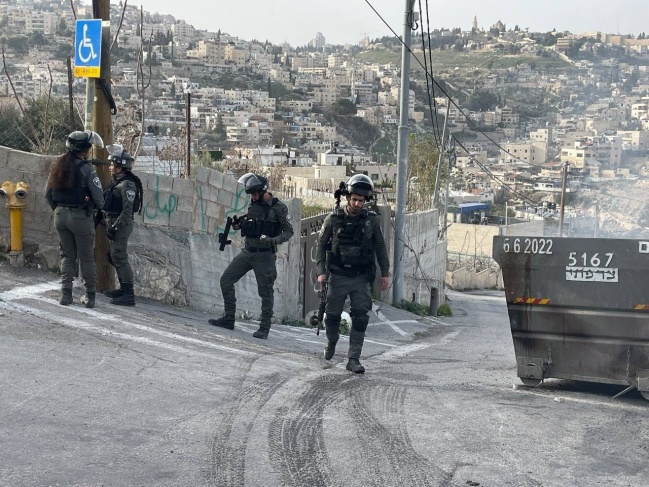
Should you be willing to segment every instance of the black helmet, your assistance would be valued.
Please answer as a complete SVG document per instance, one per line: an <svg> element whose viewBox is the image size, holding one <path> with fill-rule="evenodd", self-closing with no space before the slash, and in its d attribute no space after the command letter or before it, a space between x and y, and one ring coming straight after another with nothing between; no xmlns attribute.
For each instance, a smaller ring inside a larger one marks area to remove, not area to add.
<svg viewBox="0 0 649 487"><path fill-rule="evenodd" d="M103 148L104 146L102 138L96 132L89 130L84 131L74 131L67 136L66 142L66 146L70 151L83 152L87 151L92 146L99 148Z"/></svg>
<svg viewBox="0 0 649 487"><path fill-rule="evenodd" d="M373 193L373 184L370 178L363 174L358 174L353 176L348 180L346 184L346 188L347 194L355 194L365 196L367 201L371 200Z"/></svg>
<svg viewBox="0 0 649 487"><path fill-rule="evenodd" d="M105 147L109 153L108 160L116 166L121 167L127 169L132 169L134 162L134 158L124 149L122 145L118 144L111 144Z"/></svg>
<svg viewBox="0 0 649 487"><path fill-rule="evenodd" d="M242 184L244 185L245 191L247 194L258 193L262 193L266 191L268 186L266 178L262 176L254 174L249 175ZM243 179L243 177L239 180Z"/></svg>
<svg viewBox="0 0 649 487"><path fill-rule="evenodd" d="M255 174L250 172L243 175L238 179L238 183L243 185L245 189L245 187L246 181Z"/></svg>

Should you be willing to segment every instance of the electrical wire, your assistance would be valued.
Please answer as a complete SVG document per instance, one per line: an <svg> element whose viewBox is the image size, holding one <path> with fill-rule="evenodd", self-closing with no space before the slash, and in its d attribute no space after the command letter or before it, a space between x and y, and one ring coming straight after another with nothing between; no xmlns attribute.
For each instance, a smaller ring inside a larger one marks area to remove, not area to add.
<svg viewBox="0 0 649 487"><path fill-rule="evenodd" d="M497 176L489 169L479 161L470 152L465 146L454 137L453 138L454 142L462 148L467 154L470 159L476 164L495 181L500 183L502 187L510 191L510 192L535 205L537 205L537 202L515 189L511 187L503 181Z"/></svg>
<svg viewBox="0 0 649 487"><path fill-rule="evenodd" d="M430 30L429 10L428 5L428 0L426 0L426 20L427 28L426 26L428 41L428 52L430 69L431 81L433 81L432 74L432 68L433 64L432 57L432 50L431 43L432 45ZM435 108L434 113L435 122L438 124L433 123L433 125L436 129L439 137L439 125L437 117L437 108L435 92L435 82L431 83L432 97L432 103ZM431 109L431 119L433 116L433 112ZM423 55L425 56L426 52L424 48ZM447 124L446 117L445 115L445 124ZM442 140L442 146L445 142ZM420 5L420 13L421 11L421 3ZM443 139L443 136L439 138Z"/></svg>
<svg viewBox="0 0 649 487"><path fill-rule="evenodd" d="M461 108L450 96L433 77L430 73L432 81L450 102L476 131L482 134L486 139L503 152L515 159L528 164L530 163L519 157L512 154L501 146L501 145L490 137L483 131L479 127ZM405 45L404 41L378 12L373 6L369 0L364 0L384 24L393 34L399 41L407 49L409 53L413 55L418 64L425 69L422 63L412 51L409 46Z"/></svg>
<svg viewBox="0 0 649 487"><path fill-rule="evenodd" d="M422 50L423 56L426 85L426 89L428 100L428 105L430 112L432 130L438 150L441 151L444 143L443 136L439 137L439 129L437 121L437 113L436 106L434 102L434 95L431 97L431 85L434 86L432 82L432 58L430 65L430 74L427 67L426 44L425 46L424 29L423 22L420 21ZM420 14L422 11L422 2L419 0L419 6ZM427 27L429 35L429 44L430 42L430 36L429 27Z"/></svg>

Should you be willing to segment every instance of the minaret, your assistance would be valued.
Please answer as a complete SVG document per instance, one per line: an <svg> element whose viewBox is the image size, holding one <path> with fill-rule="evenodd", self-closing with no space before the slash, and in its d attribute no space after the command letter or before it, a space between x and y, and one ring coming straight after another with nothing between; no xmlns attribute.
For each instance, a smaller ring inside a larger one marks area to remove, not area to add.
<svg viewBox="0 0 649 487"><path fill-rule="evenodd" d="M478 24L477 17L475 14L472 21L472 28L477 31L478 27Z"/></svg>

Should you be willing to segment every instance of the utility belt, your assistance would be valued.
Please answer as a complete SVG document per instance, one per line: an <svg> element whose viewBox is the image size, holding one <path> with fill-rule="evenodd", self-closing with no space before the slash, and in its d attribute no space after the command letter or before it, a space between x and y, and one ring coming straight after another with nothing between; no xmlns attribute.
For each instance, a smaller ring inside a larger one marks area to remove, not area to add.
<svg viewBox="0 0 649 487"><path fill-rule="evenodd" d="M329 272L334 275L338 275L348 277L359 277L357 276L367 275L368 271L368 270L364 269L366 270L357 269L359 270L349 269L337 269L331 268Z"/></svg>
<svg viewBox="0 0 649 487"><path fill-rule="evenodd" d="M272 248L268 247L254 247L249 245L245 245L245 250L249 252L255 253L260 252L269 252L273 250Z"/></svg>
<svg viewBox="0 0 649 487"><path fill-rule="evenodd" d="M72 208L82 208L85 206L73 205L57 204L59 203L56 204L57 207Z"/></svg>

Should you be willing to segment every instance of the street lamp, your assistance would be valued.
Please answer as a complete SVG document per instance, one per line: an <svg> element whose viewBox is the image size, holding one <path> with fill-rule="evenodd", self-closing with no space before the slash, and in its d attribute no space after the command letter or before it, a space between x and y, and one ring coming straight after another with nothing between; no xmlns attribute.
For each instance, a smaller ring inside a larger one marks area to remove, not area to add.
<svg viewBox="0 0 649 487"><path fill-rule="evenodd" d="M186 96L186 144L187 148L186 153L186 158L185 177L189 178L190 174L191 158L191 86L189 82L185 82L182 84L184 92Z"/></svg>

